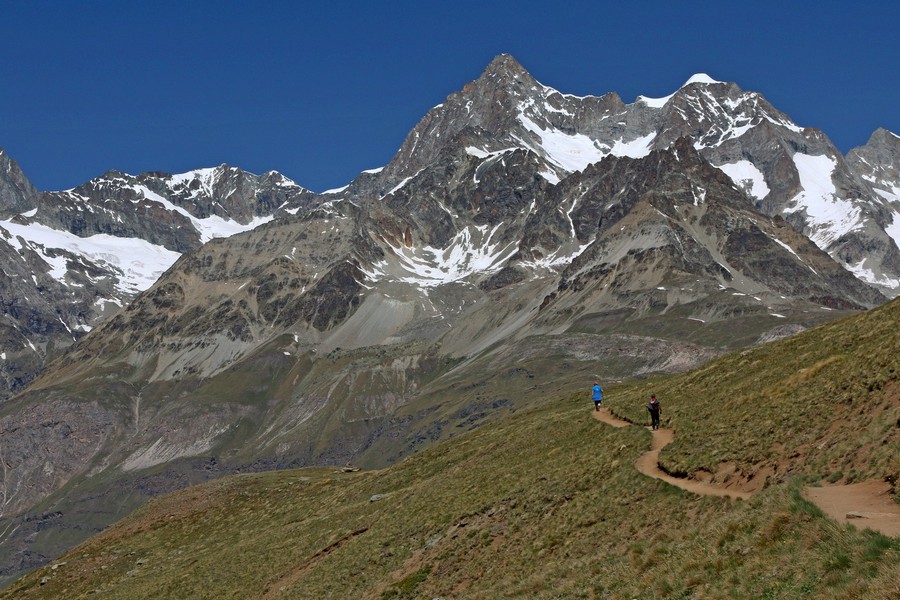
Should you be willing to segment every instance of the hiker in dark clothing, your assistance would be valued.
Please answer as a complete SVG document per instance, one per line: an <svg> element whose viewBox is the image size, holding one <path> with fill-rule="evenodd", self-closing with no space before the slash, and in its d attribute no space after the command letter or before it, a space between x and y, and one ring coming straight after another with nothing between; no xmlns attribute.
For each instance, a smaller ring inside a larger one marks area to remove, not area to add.
<svg viewBox="0 0 900 600"><path fill-rule="evenodd" d="M647 409L650 414L651 420L651 428L655 430L659 429L660 423L661 406L655 395L651 395L651 398L647 405Z"/></svg>
<svg viewBox="0 0 900 600"><path fill-rule="evenodd" d="M602 402L602 388L599 384L595 382L592 388L592 400L595 406L595 410L599 410L600 406Z"/></svg>

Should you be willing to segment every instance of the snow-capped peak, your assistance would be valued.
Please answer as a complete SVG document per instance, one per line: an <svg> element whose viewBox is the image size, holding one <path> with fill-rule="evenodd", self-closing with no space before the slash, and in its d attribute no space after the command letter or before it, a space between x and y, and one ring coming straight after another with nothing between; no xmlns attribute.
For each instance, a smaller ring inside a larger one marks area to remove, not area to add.
<svg viewBox="0 0 900 600"><path fill-rule="evenodd" d="M694 83L709 84L718 84L723 82L714 79L705 73L697 73L692 76L681 86L682 88Z"/></svg>
<svg viewBox="0 0 900 600"><path fill-rule="evenodd" d="M652 108L661 108L676 94L674 93L661 98L653 98L641 95L637 97L636 101L644 104ZM715 84L724 83L714 79L707 74L703 73L697 73L690 77L679 89L683 89L689 85L697 83L704 84Z"/></svg>

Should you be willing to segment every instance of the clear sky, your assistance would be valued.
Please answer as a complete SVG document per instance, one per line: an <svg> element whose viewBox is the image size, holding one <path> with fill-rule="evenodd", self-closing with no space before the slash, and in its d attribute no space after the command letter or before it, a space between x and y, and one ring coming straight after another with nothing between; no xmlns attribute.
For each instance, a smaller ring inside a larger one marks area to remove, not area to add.
<svg viewBox="0 0 900 600"><path fill-rule="evenodd" d="M760 93L800 125L822 128L842 152L863 144L878 126L900 133L900 2L695 1L580 2L460 0L284 2L190 1L84 1L0 0L0 144L40 189L57 190L75 186L112 168L134 174L152 170L179 172L226 163L257 173L275 168L314 192L345 185L362 170L386 165L408 132L429 109L476 77L497 53L511 53L538 80L565 93L601 95L614 90L628 103L638 95L667 96L697 71Z"/></svg>

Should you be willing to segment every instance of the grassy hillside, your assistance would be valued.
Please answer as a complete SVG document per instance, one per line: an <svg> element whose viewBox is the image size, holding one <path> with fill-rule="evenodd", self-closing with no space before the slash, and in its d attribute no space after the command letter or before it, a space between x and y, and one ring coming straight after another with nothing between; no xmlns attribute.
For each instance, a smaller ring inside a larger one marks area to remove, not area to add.
<svg viewBox="0 0 900 600"><path fill-rule="evenodd" d="M645 418L640 404L651 389L664 400L664 420L677 431L675 442L664 450L661 461L669 471L708 471L720 479L754 483L762 490L747 502L696 496L639 474L632 464L649 446L650 433L639 427L615 429L591 420L587 392L560 397L435 446L384 470L346 474L323 469L273 472L227 478L160 498L56 561L5 589L0 598L499 598L896 598L900 593L900 539L836 524L800 496L801 486L815 481L896 476L900 411L897 372L900 301L786 340L720 359L691 374L607 389L615 412L640 422Z"/></svg>
<svg viewBox="0 0 900 600"><path fill-rule="evenodd" d="M735 353L689 373L629 387L609 400L614 412L640 424L648 420L643 404L652 392L660 398L664 407L663 421L677 430L675 442L661 453L661 465L672 473L718 472L721 480L756 480L758 485L780 481L796 473L849 482L888 476L895 481L900 477L900 302L896 301L855 317L827 324L782 341Z"/></svg>

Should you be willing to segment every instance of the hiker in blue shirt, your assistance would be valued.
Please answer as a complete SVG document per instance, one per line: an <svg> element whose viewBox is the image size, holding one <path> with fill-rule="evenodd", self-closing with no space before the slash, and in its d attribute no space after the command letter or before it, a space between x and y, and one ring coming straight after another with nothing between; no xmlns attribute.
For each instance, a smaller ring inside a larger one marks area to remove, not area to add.
<svg viewBox="0 0 900 600"><path fill-rule="evenodd" d="M602 388L599 384L595 382L592 388L592 399L595 405L595 410L599 410L600 406L602 402Z"/></svg>

